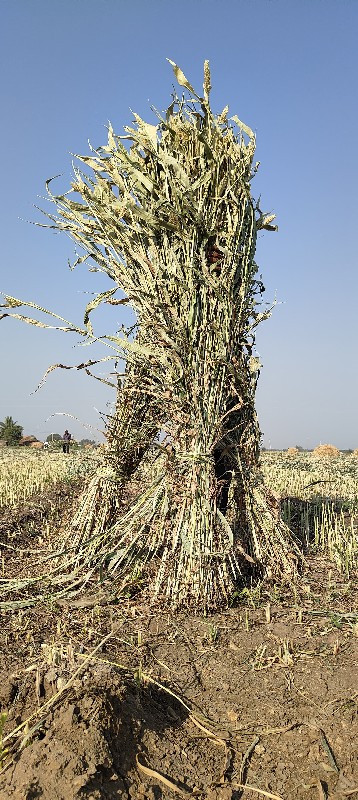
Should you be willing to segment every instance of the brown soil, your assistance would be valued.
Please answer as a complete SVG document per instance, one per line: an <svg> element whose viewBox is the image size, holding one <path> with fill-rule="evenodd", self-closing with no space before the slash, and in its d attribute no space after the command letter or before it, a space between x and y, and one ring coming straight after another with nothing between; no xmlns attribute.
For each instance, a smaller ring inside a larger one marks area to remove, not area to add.
<svg viewBox="0 0 358 800"><path fill-rule="evenodd" d="M119 600L116 604L94 607L90 595L70 603L51 604L27 611L1 612L2 652L0 671L0 709L7 712L3 748L7 748L0 777L0 798L15 800L108 800L174 800L178 795L206 800L257 800L262 797L277 797L286 800L358 800L358 591L353 582L343 578L323 558L310 556L298 588L266 586L244 593L235 599L236 606L208 618L181 613L173 616L143 602L143 596ZM5 738L26 719L27 723L14 738ZM137 763L152 771L147 774Z"/></svg>

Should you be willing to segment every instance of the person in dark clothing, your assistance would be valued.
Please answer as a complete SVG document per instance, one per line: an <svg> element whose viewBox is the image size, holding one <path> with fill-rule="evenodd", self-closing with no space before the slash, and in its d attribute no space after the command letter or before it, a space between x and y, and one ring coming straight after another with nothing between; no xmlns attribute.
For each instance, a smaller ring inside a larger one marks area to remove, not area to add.
<svg viewBox="0 0 358 800"><path fill-rule="evenodd" d="M63 437L63 453L68 454L69 454L70 450L70 447L71 435L66 428Z"/></svg>

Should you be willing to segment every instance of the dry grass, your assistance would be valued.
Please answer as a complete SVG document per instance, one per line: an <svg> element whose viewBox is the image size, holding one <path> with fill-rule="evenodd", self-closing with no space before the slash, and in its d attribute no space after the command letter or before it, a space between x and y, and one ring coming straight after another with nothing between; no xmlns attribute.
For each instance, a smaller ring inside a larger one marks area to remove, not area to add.
<svg viewBox="0 0 358 800"><path fill-rule="evenodd" d="M80 451L72 452L68 458L58 451L52 452L38 451L28 448L1 448L0 455L0 508L15 507L22 503L35 494L41 493L55 485L64 481L76 481L79 475L84 475L93 468L94 458Z"/></svg>
<svg viewBox="0 0 358 800"><path fill-rule="evenodd" d="M322 444L318 446L313 450L313 456L320 458L334 458L340 455L340 451L334 445L328 444Z"/></svg>
<svg viewBox="0 0 358 800"><path fill-rule="evenodd" d="M266 453L262 453L262 466L267 484L281 497L282 513L287 524L295 529L301 540L328 554L336 563L342 573L349 575L358 568L358 462L349 455L340 454L336 457L324 458L316 458L315 453L298 453L288 458L286 453Z"/></svg>

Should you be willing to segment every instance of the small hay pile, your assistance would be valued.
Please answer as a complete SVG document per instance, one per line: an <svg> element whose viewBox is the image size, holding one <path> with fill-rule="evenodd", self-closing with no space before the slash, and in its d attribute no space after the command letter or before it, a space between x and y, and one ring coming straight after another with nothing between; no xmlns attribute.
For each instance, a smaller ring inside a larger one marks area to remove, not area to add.
<svg viewBox="0 0 358 800"><path fill-rule="evenodd" d="M227 106L218 116L212 112L209 100L211 84L209 66L205 61L203 96L198 95L177 66L171 62L178 82L189 95L189 100L177 96L155 126L134 115L134 124L119 137L109 125L108 143L87 157L78 157L87 172L76 168L72 191L60 196L49 195L56 207L51 226L70 235L86 254L75 262L89 260L113 281L114 286L86 306L84 331L66 322L65 329L78 331L89 340L95 339L89 314L102 302L131 306L137 316L137 329L100 338L114 351L113 359L126 358L126 369L118 379L116 410L108 428L108 446L101 469L84 495L67 541L75 551L68 562L78 584L97 572L114 577L120 591L151 561L151 594L176 607L183 604L210 609L229 601L236 584L248 572L280 578L294 575L298 555L287 528L280 519L278 502L265 485L259 467L260 432L255 410L255 392L261 364L254 352L256 327L270 315L260 298L264 289L255 259L257 231L275 230L273 214L263 213L251 196L251 182L259 165L254 163L255 135L235 116L229 118ZM123 514L123 491L151 453L145 481ZM9 306L20 302L8 297ZM165 441L155 439L161 431Z"/></svg>
<svg viewBox="0 0 358 800"><path fill-rule="evenodd" d="M290 456L294 456L298 454L299 452L298 448L296 447L289 447L286 452L286 455Z"/></svg>
<svg viewBox="0 0 358 800"><path fill-rule="evenodd" d="M313 451L313 456L320 458L332 458L336 457L340 455L340 450L333 445L329 444L323 444L316 447Z"/></svg>

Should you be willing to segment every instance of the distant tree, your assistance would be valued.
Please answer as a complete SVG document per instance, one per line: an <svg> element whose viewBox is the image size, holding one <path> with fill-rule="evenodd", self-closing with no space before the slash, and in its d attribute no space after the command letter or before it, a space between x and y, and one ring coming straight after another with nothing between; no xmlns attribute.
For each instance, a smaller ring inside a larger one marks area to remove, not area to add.
<svg viewBox="0 0 358 800"><path fill-rule="evenodd" d="M302 446L298 445L295 446L296 448L299 452L303 452L304 450L304 448Z"/></svg>
<svg viewBox="0 0 358 800"><path fill-rule="evenodd" d="M62 440L62 436L59 434L55 433L53 434L49 434L51 435L47 436L46 441L50 443L53 441L58 441Z"/></svg>
<svg viewBox="0 0 358 800"><path fill-rule="evenodd" d="M4 440L8 446L17 445L20 440L22 436L23 431L23 427L13 420L11 416L6 416L4 421L0 423L0 439Z"/></svg>
<svg viewBox="0 0 358 800"><path fill-rule="evenodd" d="M79 443L80 446L90 445L94 445L96 444L95 440L91 440L87 438L85 438L79 441Z"/></svg>

